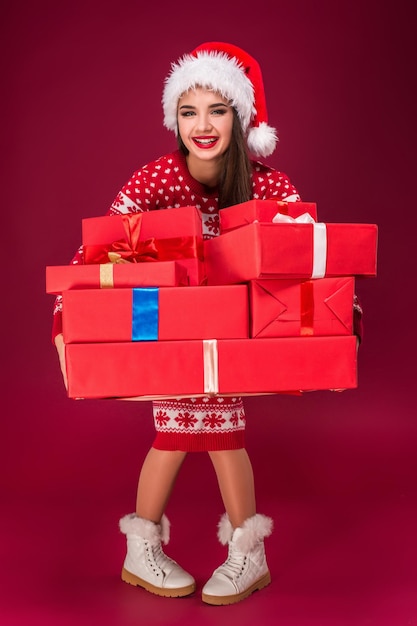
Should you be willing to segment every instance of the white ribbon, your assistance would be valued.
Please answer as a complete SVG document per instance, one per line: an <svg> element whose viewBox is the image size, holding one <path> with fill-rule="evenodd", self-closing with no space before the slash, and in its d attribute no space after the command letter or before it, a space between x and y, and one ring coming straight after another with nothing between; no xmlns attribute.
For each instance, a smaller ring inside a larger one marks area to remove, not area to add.
<svg viewBox="0 0 417 626"><path fill-rule="evenodd" d="M315 222L314 218L307 212L295 218L279 213L276 214L272 220L273 223L290 223L313 224L313 265L311 277L312 279L323 278L326 272L327 252L327 233L326 224L321 222Z"/></svg>
<svg viewBox="0 0 417 626"><path fill-rule="evenodd" d="M204 393L209 394L216 394L219 392L218 369L218 359L217 340L203 340L203 355L204 377Z"/></svg>
<svg viewBox="0 0 417 626"><path fill-rule="evenodd" d="M273 218L271 222L278 223L310 223L314 224L316 223L313 217L307 212L304 213L295 218L278 212Z"/></svg>

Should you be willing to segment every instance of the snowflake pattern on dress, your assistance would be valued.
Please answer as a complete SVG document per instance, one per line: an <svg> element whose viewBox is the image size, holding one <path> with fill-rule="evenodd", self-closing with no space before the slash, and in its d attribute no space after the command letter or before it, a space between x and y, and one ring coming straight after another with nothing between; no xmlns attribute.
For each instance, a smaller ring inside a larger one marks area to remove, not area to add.
<svg viewBox="0 0 417 626"><path fill-rule="evenodd" d="M159 400L153 402L155 427L158 433L184 434L186 435L205 432L228 433L244 430L246 421L243 405L242 398L204 397L200 398Z"/></svg>

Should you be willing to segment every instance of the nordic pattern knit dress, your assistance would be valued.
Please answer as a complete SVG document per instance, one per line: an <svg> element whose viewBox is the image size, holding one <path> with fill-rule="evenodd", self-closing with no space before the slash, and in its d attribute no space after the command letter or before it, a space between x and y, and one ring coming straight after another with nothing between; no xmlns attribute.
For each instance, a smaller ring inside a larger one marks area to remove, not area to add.
<svg viewBox="0 0 417 626"><path fill-rule="evenodd" d="M202 451L237 449L244 447L245 415L242 399L238 397L199 397L201 398L175 399L153 401L153 414L156 431L153 447L163 450ZM203 238L207 239L219 235L219 222L218 193L216 189L209 189L190 176L185 157L179 150L160 158L136 171L117 195L108 213L114 215L194 205L202 212L203 230ZM272 199L290 201L299 201L300 197L286 175L253 160L253 199ZM55 303L54 314L53 337L62 331L62 298L58 296ZM84 263L81 248L72 260L72 264Z"/></svg>

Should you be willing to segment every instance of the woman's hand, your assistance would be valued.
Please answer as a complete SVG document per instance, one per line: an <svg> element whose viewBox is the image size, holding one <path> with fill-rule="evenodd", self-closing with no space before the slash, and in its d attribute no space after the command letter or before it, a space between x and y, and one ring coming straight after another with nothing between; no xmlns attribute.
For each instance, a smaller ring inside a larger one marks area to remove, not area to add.
<svg viewBox="0 0 417 626"><path fill-rule="evenodd" d="M68 390L68 384L66 371L65 352L65 345L63 339L63 334L57 334L54 340L57 349L59 360L60 365L64 383L66 389Z"/></svg>

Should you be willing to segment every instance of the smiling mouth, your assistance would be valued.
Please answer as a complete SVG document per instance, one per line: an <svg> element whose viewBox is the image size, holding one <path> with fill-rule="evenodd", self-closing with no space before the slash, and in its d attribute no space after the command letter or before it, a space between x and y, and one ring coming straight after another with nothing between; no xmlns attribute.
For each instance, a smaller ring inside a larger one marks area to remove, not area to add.
<svg viewBox="0 0 417 626"><path fill-rule="evenodd" d="M193 141L198 147L203 148L209 148L213 146L217 143L218 139L217 137L192 137Z"/></svg>

